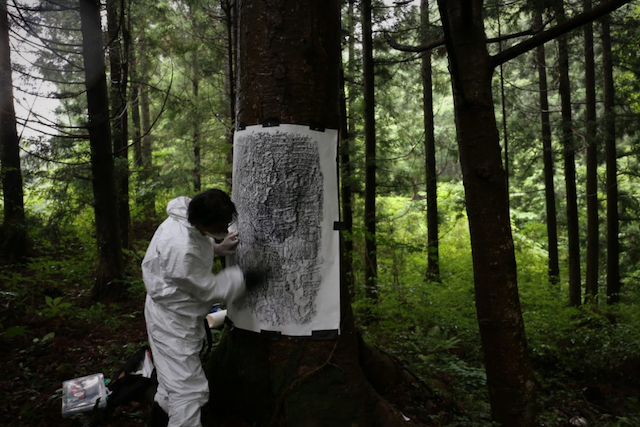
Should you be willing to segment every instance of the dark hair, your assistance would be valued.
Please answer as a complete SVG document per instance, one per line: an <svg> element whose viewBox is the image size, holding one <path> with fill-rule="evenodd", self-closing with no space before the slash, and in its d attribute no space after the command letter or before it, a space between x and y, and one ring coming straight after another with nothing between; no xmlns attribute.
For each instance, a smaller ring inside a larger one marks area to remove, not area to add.
<svg viewBox="0 0 640 427"><path fill-rule="evenodd" d="M237 212L234 204L226 193L217 189L209 189L193 197L188 206L188 220L192 225L197 224L207 227L217 223L230 223L234 221L237 215Z"/></svg>

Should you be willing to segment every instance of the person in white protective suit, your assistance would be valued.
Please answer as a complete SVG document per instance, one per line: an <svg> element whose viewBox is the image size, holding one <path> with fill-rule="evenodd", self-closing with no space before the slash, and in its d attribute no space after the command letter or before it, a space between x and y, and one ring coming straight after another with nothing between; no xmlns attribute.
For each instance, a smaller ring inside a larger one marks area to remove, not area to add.
<svg viewBox="0 0 640 427"><path fill-rule="evenodd" d="M238 243L236 232L228 234L227 227L237 216L235 207L228 195L222 191L213 189L202 192L193 198L179 197L169 202L167 206L168 217L155 232L142 263L142 273L147 293L145 304L145 317L149 341L158 378L158 385L151 416L151 426L188 427L201 427L200 410L208 401L209 395L208 384L199 355L205 335L204 320L215 302L230 302L242 294L246 288L259 280L254 272L244 272L237 266L226 268L216 275L212 273L214 252L222 256L233 254Z"/></svg>

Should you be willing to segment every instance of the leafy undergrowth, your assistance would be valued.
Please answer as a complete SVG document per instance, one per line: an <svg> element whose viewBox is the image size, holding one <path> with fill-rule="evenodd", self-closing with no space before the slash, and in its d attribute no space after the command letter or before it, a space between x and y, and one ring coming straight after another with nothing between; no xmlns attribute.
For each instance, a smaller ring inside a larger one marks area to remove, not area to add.
<svg viewBox="0 0 640 427"><path fill-rule="evenodd" d="M0 378L0 426L47 426L56 425L62 427L83 425L86 420L78 419L63 419L61 415L61 387L64 380L101 372L109 379L128 357L143 344L146 338L141 299L107 306L96 304L86 296L73 297L65 296L34 298L33 306L28 305L29 301L17 301L14 294L4 291L0 300L3 306L3 333L0 351L0 363L3 368L3 374ZM128 407L116 413L112 424L125 427L145 425L147 408Z"/></svg>
<svg viewBox="0 0 640 427"><path fill-rule="evenodd" d="M577 309L562 307L553 312L537 313L538 318L525 310L532 360L537 381L541 427L563 427L572 426L605 427L640 426L640 332L634 307L604 308L585 306ZM391 354L428 385L432 393L442 402L436 410L422 415L433 426L464 427L492 427L486 377L482 364L482 357L477 330L471 327L474 321L468 322L453 311L448 318L439 318L441 326L428 322L437 318L428 305L395 311L388 306L380 323L367 331L367 340ZM419 406L413 412L420 412Z"/></svg>
<svg viewBox="0 0 640 427"><path fill-rule="evenodd" d="M147 340L143 314L144 288L139 278L130 279L128 297L122 302L104 305L91 300L93 256L80 242L69 241L56 244L66 249L64 253L40 250L53 255L35 257L25 264L0 266L0 363L4 370L0 380L0 427L52 426L67 427L88 426L89 417L63 419L61 415L61 387L64 380L101 372L108 378ZM540 419L545 427L565 427L573 417L581 417L591 427L640 426L640 311L633 302L636 292L630 288L624 304L616 308L600 307L566 308L562 302L564 290L554 291L530 284L523 287L523 309L528 339L539 387L541 414ZM417 384L435 398L432 403L413 394L399 404L432 426L463 427L488 427L492 425L472 295L464 279L425 288L414 284L393 292L382 288L377 326L365 330L366 339L398 360L415 376ZM148 403L119 408L107 425L125 427L146 425L149 414ZM140 261L138 256L131 252L133 277ZM362 312L361 303L356 299L355 312Z"/></svg>

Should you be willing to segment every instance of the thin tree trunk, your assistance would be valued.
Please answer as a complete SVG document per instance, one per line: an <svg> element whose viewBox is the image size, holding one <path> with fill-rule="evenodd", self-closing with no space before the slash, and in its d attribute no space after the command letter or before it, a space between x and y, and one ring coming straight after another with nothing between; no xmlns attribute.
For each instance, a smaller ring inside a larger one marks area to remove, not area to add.
<svg viewBox="0 0 640 427"><path fill-rule="evenodd" d="M600 244L599 240L598 189L598 178L597 174L598 162L597 152L598 148L596 133L596 92L593 26L591 22L584 25L584 33L585 45L584 49L585 61L585 91L586 95L585 104L586 111L585 124L587 149L586 162L586 174L587 240L586 274L585 291L585 301L594 300L598 293L599 249ZM591 0L583 0L585 12L592 9Z"/></svg>
<svg viewBox="0 0 640 427"><path fill-rule="evenodd" d="M372 11L371 0L362 0L361 4L362 10L362 35L364 94L365 113L364 117L365 137L365 198L364 213L365 237L365 261L364 265L366 294L371 306L364 322L369 323L374 321L374 312L373 307L377 300L377 254L376 231L376 171L377 167L376 150L375 103L374 71L372 37Z"/></svg>
<svg viewBox="0 0 640 427"><path fill-rule="evenodd" d="M342 103L341 110L342 114L341 123L342 129L340 150L341 162L341 184L342 218L346 234L342 234L343 256L343 272L345 282L351 296L355 294L355 278L353 270L353 256L354 252L353 229L353 166L351 156L355 140L355 121L353 117L354 113L355 89L351 82L355 75L356 60L355 55L355 27L356 17L354 7L355 0L349 0L346 19L347 19L348 55L347 63L348 79L345 79L344 69L341 75L342 85ZM348 88L348 100L345 93Z"/></svg>
<svg viewBox="0 0 640 427"><path fill-rule="evenodd" d="M107 7L108 43L110 78L110 97L111 111L113 115L112 124L112 137L115 160L115 170L121 240L123 248L128 249L129 245L130 220L129 199L128 135L127 96L127 75L126 68L127 61L122 59L127 57L123 53L124 3L120 0L109 0L105 3Z"/></svg>
<svg viewBox="0 0 640 427"><path fill-rule="evenodd" d="M149 168L151 168L152 164L153 135L151 134L150 105L149 91L147 86L143 84L141 92L141 100L140 105L142 121L142 127L144 136L142 138L142 149L143 163ZM146 77L146 73L141 76L141 81L145 81Z"/></svg>
<svg viewBox="0 0 640 427"><path fill-rule="evenodd" d="M0 0L0 158L3 196L4 200L4 220L2 228L0 254L4 259L19 260L27 254L27 234L24 207L24 197L20 158L19 135L18 137L13 94L13 87L7 6L6 0Z"/></svg>
<svg viewBox="0 0 640 427"><path fill-rule="evenodd" d="M134 81L131 88L130 104L132 126L133 128L134 166L137 170L142 167L142 150L141 139L142 133L141 128L140 105L140 97L139 84L134 80L138 77L131 73Z"/></svg>
<svg viewBox="0 0 640 427"><path fill-rule="evenodd" d="M456 123L472 248L476 306L483 351L493 420L503 426L538 427L534 376L529 358L518 292L516 261L509 217L508 197L492 94L493 65L488 54L482 16L483 2L479 0L438 0L442 20L453 88Z"/></svg>
<svg viewBox="0 0 640 427"><path fill-rule="evenodd" d="M439 228L437 198L436 148L435 141L433 102L431 51L422 52L421 69L423 92L423 110L425 139L424 139L427 209L427 268L426 277L427 281L440 282L439 253ZM422 42L426 43L429 39L429 30L430 25L428 0L421 0L421 20Z"/></svg>
<svg viewBox="0 0 640 427"><path fill-rule="evenodd" d="M108 101L100 15L100 0L80 0L81 29L83 38L83 55L89 119L88 126L91 153L92 178L94 197L94 205L98 251L98 268L92 297L97 300L106 300L120 297L124 291L123 276L123 258L119 227L113 156L111 145L111 133L109 121L109 99Z"/></svg>
<svg viewBox="0 0 640 427"><path fill-rule="evenodd" d="M560 272L559 267L558 241L557 228L557 216L554 179L555 172L553 156L552 139L550 120L548 97L548 91L545 50L544 45L537 47L537 64L539 81L541 119L541 134L543 146L544 179L545 183L546 219L547 227L548 249L548 271L550 284L558 285ZM540 10L536 12L536 25L542 26L542 14Z"/></svg>
<svg viewBox="0 0 640 427"><path fill-rule="evenodd" d="M607 303L618 303L620 298L619 239L618 189L617 178L617 160L615 114L614 106L615 94L613 74L613 67L610 25L610 19L608 15L602 19L603 72L604 78L604 119L606 159L607 237Z"/></svg>
<svg viewBox="0 0 640 427"><path fill-rule="evenodd" d="M236 53L235 34L237 26L236 17L236 2L231 0L222 0L221 5L222 9L225 14L225 24L227 32L226 49L227 47L227 69L225 75L225 86L227 94L229 121L229 126L226 131L226 142L229 147L229 151L226 158L227 162L228 171L225 176L227 187L231 192L232 186L233 148L233 142L235 126L236 102L235 88L236 84L234 62L236 58Z"/></svg>
<svg viewBox="0 0 640 427"><path fill-rule="evenodd" d="M341 234L341 242L343 253L343 262L341 266L342 276L344 281L352 296L354 289L353 258L353 240L351 235L353 223L352 190L352 169L350 156L351 150L351 142L352 138L348 130L347 108L346 105L344 72L341 69L341 105L340 109L341 113L340 124L340 171L342 215L343 229L346 233Z"/></svg>
<svg viewBox="0 0 640 427"><path fill-rule="evenodd" d="M199 100L200 70L198 46L196 45L190 53L191 57L191 84L192 94L190 102L191 106L192 147L193 153L193 186L196 193L200 192L202 188L202 161L201 120L202 120L199 107L200 99ZM189 6L189 19L191 20L193 28L197 28L193 7Z"/></svg>
<svg viewBox="0 0 640 427"><path fill-rule="evenodd" d="M193 178L194 191L197 193L201 191L202 187L202 171L201 140L201 129L198 111L199 93L199 74L197 60L197 52L193 52L194 57L193 61L192 90L193 115L192 126L192 143L194 159Z"/></svg>
<svg viewBox="0 0 640 427"><path fill-rule="evenodd" d="M569 305L578 307L581 303L581 280L579 227L576 182L575 157L575 142L573 130L570 81L569 74L569 52L567 34L558 38L559 84L559 90L561 99L562 119L562 135L564 159L566 194L567 225L569 254ZM564 6L560 3L558 17L559 23L565 20Z"/></svg>
<svg viewBox="0 0 640 427"><path fill-rule="evenodd" d="M501 104L503 140L504 158L504 164L507 195L509 195L510 166L509 159L509 139L507 119L507 111L505 91L504 67L504 63L499 64L500 86L500 94ZM499 37L502 37L500 16L498 13L498 33ZM502 40L499 43L499 51L502 52Z"/></svg>

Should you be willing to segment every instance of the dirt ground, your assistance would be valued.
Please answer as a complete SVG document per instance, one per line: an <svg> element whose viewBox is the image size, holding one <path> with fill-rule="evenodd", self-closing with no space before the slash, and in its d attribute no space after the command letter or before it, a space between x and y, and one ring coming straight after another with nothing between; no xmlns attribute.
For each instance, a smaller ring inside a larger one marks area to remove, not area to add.
<svg viewBox="0 0 640 427"><path fill-rule="evenodd" d="M16 313L3 313L5 329L13 325L27 326L27 333L9 338L2 336L0 350L0 364L4 372L0 379L0 425L5 427L20 426L38 427L51 426L63 427L99 425L88 417L80 417L64 419L61 414L61 390L63 381L82 376L102 372L106 378L111 378L114 373L146 340L146 332L143 315L143 301L119 303L116 308L105 307L110 316L116 314L121 318L120 326L115 330L107 324L98 320L89 322L69 321L59 317L47 319L40 317L22 318ZM146 425L148 414L148 405L131 405L117 410L107 425L126 427ZM74 300L74 306L91 306L91 300Z"/></svg>

